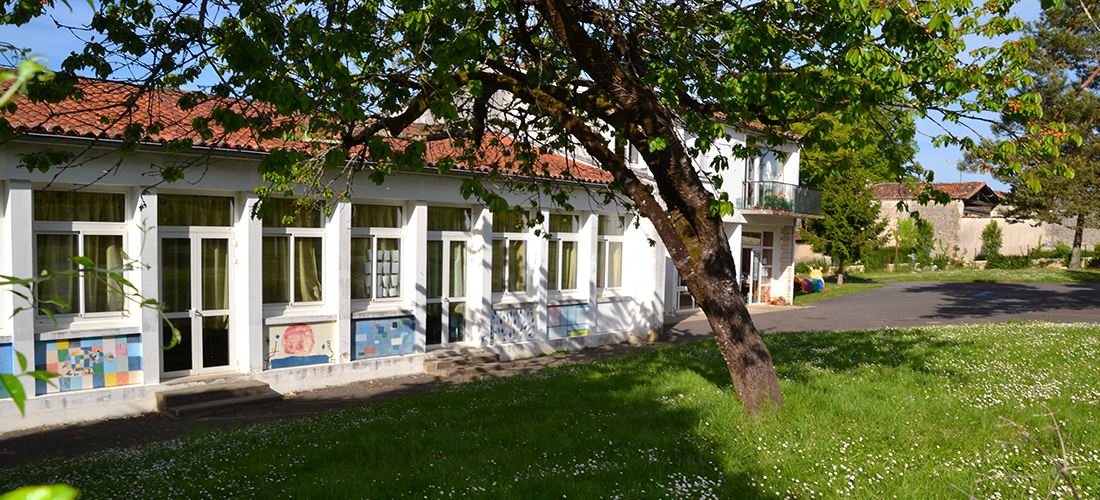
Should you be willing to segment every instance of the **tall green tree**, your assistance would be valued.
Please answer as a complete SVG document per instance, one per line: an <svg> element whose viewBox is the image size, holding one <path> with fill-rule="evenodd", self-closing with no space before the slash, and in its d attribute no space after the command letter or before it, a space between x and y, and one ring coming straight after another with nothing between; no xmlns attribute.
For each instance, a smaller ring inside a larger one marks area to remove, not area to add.
<svg viewBox="0 0 1100 500"><path fill-rule="evenodd" d="M848 171L843 175L827 176L822 183L822 219L807 220L805 227L801 232L804 239L812 245L814 251L831 256L837 261L837 273L838 286L843 284L845 264L859 260L863 249L877 247L887 223L880 219L880 204L873 196L868 179L872 175L865 170L856 168Z"/></svg>
<svg viewBox="0 0 1100 500"><path fill-rule="evenodd" d="M1084 228L1100 228L1100 94L1100 78L1100 26L1095 22L1096 14L1086 12L1082 3L1070 3L1063 9L1046 9L1037 22L1027 24L1023 33L1035 47L1028 51L1027 73L1033 77L1033 83L1021 91L1041 95L1044 114L1038 119L1022 115L1010 106L1001 115L1001 120L992 128L999 136L1010 137L1035 124L1045 126L1050 122L1065 123L1068 132L1078 135L1082 142L1066 142L1061 147L1060 161L1072 170L1073 176L1054 175L1028 179L994 168L1004 163L989 160L981 155L970 155L960 167L971 170L992 169L1012 187L1005 202L1010 208L1004 212L1006 218L1018 222L1033 220L1071 226L1074 234L1069 268L1080 268ZM1014 160L1026 162L1028 166L1047 169L1051 160L1044 158L1021 159L1017 155ZM1033 189L1035 182L1041 183L1041 191Z"/></svg>
<svg viewBox="0 0 1100 500"><path fill-rule="evenodd" d="M831 112L844 124L857 123L875 109L958 121L970 112L999 111L1024 77L1019 68L1026 45L1014 42L967 51L967 39L993 37L1017 30L1022 23L1008 14L1014 0L885 0L730 1L460 0L102 0L89 26L95 40L61 64L61 74L89 71L102 78L117 74L122 64L141 90L192 85L204 72L217 74L218 82L180 102L186 109L203 100L243 98L232 105L216 104L208 117L192 122L203 139L249 126L259 138L296 137L315 145L311 151L276 149L259 167L277 190L297 189L321 198L346 196L325 182L336 167L347 173L363 172L379 183L394 169L422 169L431 139L453 140L454 151L434 160L438 168L478 161L479 146L499 135L515 139L510 165L536 176L543 171L531 149L581 150L615 178L614 188L653 224L686 286L708 318L740 401L752 412L783 401L769 352L745 308L722 218L736 209L727 195L709 192L694 161L727 133L727 125L761 124L765 135L736 155L753 156L755 147L784 141L789 126ZM483 178L470 177L462 190L501 211L501 198ZM637 149L654 184L647 184L617 153L613 143L624 141ZM1031 151L1054 153L1057 139L1030 128ZM122 149L131 152L152 122L129 126ZM410 124L429 111L437 124L433 131L409 134ZM971 139L943 135L940 143L973 146ZM828 132L815 129L805 135L809 141L829 141ZM1021 113L1038 113L1037 99L1024 98ZM567 194L544 186L559 204L568 206ZM711 167L728 168L731 160L720 156ZM183 140L169 146L181 150L190 144Z"/></svg>

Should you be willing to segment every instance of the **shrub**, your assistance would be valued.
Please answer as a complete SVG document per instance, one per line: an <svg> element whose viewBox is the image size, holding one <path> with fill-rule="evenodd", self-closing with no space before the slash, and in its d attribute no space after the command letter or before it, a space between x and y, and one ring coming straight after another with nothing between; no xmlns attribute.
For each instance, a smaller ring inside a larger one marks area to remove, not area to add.
<svg viewBox="0 0 1100 500"><path fill-rule="evenodd" d="M1030 261L1028 256L1006 256L995 253L990 253L987 257L986 269L1024 269L1029 267Z"/></svg>
<svg viewBox="0 0 1100 500"><path fill-rule="evenodd" d="M987 254L994 255L999 255L1003 242L1003 233L996 221L991 221L983 230L981 234L983 249Z"/></svg>
<svg viewBox="0 0 1100 500"><path fill-rule="evenodd" d="M795 270L796 274L803 275L808 275L810 272L810 266L805 262L798 262L795 266Z"/></svg>

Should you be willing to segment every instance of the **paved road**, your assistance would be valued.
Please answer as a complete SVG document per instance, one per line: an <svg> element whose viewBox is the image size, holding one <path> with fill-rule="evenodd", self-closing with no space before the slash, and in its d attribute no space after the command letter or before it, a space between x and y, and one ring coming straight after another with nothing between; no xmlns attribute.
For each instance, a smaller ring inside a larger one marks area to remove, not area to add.
<svg viewBox="0 0 1100 500"><path fill-rule="evenodd" d="M1100 283L1062 284L1038 283L954 283L932 282L891 282L884 288L829 299L804 306L752 308L754 323L763 332L858 329L890 327L906 327L941 324L1042 320L1066 322L1100 322Z"/></svg>

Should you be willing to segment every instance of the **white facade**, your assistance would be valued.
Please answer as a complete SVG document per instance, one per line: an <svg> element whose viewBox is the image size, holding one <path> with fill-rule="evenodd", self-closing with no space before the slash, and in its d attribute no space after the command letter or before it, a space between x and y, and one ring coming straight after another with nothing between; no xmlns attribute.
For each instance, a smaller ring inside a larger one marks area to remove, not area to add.
<svg viewBox="0 0 1100 500"><path fill-rule="evenodd" d="M353 201L337 205L331 216L298 216L288 228L275 217L253 219L254 188L265 184L257 171L260 153L215 151L207 169L191 169L183 181L158 185L148 166L172 160L152 147L120 159L107 144L84 154L92 160L78 168L40 173L18 167L18 153L48 146L79 152L92 141L59 136L34 136L0 148L0 222L0 273L24 278L59 267L71 255L89 255L98 267L113 268L127 256L140 264L124 276L143 298L157 300L185 338L182 344L168 351L160 349L167 330L157 310L112 299L89 280L59 280L36 293L62 293L74 310L56 312L57 322L27 307L14 293L0 294L0 359L0 369L18 372L13 353L24 353L32 367L61 373L56 388L21 376L27 397L25 418L10 399L0 399L0 431L153 411L155 392L217 377L262 380L280 392L303 390L362 380L422 372L423 359L435 350L487 350L507 359L623 341L633 334L643 338L661 328L664 291L663 249L647 220L635 228L630 216L588 198L580 188L571 214L545 210L546 219L573 222L555 227L550 239L502 227L488 210L461 198L458 188L466 172L392 174L381 187L365 179L353 185Z"/></svg>

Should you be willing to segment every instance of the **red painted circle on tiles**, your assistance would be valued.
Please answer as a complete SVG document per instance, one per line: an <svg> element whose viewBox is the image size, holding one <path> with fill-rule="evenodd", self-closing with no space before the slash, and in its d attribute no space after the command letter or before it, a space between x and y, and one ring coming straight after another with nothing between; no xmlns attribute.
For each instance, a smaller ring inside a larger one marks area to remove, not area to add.
<svg viewBox="0 0 1100 500"><path fill-rule="evenodd" d="M284 339L284 351L290 355L308 355L313 349L315 343L313 330L309 325L301 324L289 326L283 334Z"/></svg>

